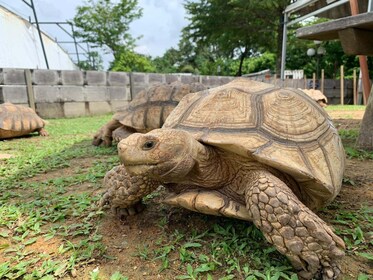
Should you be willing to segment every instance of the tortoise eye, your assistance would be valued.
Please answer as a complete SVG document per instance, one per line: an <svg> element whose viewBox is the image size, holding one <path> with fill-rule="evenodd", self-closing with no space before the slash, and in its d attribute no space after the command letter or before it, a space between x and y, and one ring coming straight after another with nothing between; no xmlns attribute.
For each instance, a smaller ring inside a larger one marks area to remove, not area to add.
<svg viewBox="0 0 373 280"><path fill-rule="evenodd" d="M155 144L155 141L151 140L147 141L144 143L142 148L144 149L142 150L152 150L150 149L154 148Z"/></svg>

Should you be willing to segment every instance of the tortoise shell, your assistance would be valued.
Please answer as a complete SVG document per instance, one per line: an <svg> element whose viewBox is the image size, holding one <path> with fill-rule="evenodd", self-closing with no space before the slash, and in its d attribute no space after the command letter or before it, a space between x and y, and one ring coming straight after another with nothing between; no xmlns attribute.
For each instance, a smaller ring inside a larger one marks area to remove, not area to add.
<svg viewBox="0 0 373 280"><path fill-rule="evenodd" d="M45 125L45 121L38 116L31 108L19 105L15 105L11 103L4 103L0 105L0 139L10 138L25 135L43 128Z"/></svg>
<svg viewBox="0 0 373 280"><path fill-rule="evenodd" d="M204 85L199 83L185 84L178 82L174 82L170 84L155 84L146 90L139 92L133 100L126 106L120 109L113 117L113 119L119 121L122 125L133 128L139 132L147 132L153 129L162 127L163 124L170 113L177 105L182 98L187 94L205 89Z"/></svg>
<svg viewBox="0 0 373 280"><path fill-rule="evenodd" d="M219 87L195 93L190 94L183 98L167 119L163 127L184 130L192 134L198 141L260 162L290 175L297 181L301 192L306 192L309 201L304 201L310 208L317 209L331 201L340 192L345 163L345 154L337 131L327 113L313 100L300 90L287 88L279 88L272 85L241 78Z"/></svg>

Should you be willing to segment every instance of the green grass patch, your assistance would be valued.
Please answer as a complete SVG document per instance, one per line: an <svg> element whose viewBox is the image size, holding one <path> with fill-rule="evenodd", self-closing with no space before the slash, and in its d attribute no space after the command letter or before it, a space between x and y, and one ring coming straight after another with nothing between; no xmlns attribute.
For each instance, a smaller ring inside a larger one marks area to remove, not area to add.
<svg viewBox="0 0 373 280"><path fill-rule="evenodd" d="M93 147L91 143L93 134L112 117L109 115L97 117L49 120L46 128L51 135L47 137L27 137L0 142L0 153L11 154L12 158L0 161L0 259L0 279L54 279L71 277L79 268L93 263L95 267L103 265L105 260L113 257L108 256L98 226L104 214L97 204L100 197L102 180L108 170L119 163L116 148ZM231 219L219 218L196 214L192 215L193 222L191 227L182 226L168 230L167 212L164 218L158 221L162 233L151 242L139 244L136 254L128 257L139 258L143 262L157 262L160 276L173 274L173 279L218 279L222 280L235 279L297 279L295 272L285 257L279 253L264 240L262 233L249 223ZM343 208L337 204L331 204L337 211L334 223L338 225L338 232L346 242L348 252L368 260L372 258L371 250L372 210L365 205L356 211ZM340 135L346 146L346 151L349 156L364 159L373 158L373 154L354 150L352 144L356 139L358 131L352 130L340 130ZM92 270L87 277L94 279L125 280L129 278L118 272L106 277L98 270ZM147 197L146 203L150 203L161 194L153 193ZM358 279L369 279L362 273Z"/></svg>
<svg viewBox="0 0 373 280"><path fill-rule="evenodd" d="M366 107L365 105L330 105L324 108L326 109L324 110L329 111L364 111Z"/></svg>

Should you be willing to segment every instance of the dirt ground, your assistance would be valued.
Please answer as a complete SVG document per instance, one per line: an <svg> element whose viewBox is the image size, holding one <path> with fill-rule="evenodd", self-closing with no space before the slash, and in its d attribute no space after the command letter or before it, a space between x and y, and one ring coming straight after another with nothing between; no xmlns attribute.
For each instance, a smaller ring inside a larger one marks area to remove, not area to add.
<svg viewBox="0 0 373 280"><path fill-rule="evenodd" d="M150 244L149 251L157 247L156 240L164 231L172 233L176 230L183 231L196 229L202 231L218 221L220 217L212 217L208 219L197 213L193 213L183 209L176 209L160 204L161 197L157 197L150 202L144 211L136 216L121 220L108 213L104 216L99 227L98 233L103 235L103 242L107 249L106 255L111 257L95 260L91 263L77 269L73 274L66 275L63 279L89 279L89 272L96 268L108 275L110 275L116 271L120 271L131 280L144 279L174 279L174 275L180 275L184 273L170 269L159 273L160 261L150 259L144 260L138 257L139 247L145 244ZM352 159L348 159L345 175L349 182L353 181L354 185L345 183L335 201L344 209L359 209L363 203L373 207L373 161ZM341 279L356 279L360 272L373 276L373 269L372 262L354 255L346 255L342 262L343 275ZM337 112L331 113L337 128L347 129L358 128L362 117L362 113L350 112L346 113L350 116L346 119L340 119L341 115ZM69 170L59 170L38 176L32 180L43 181L52 177L62 176ZM330 209L319 214L325 221L337 227L333 222L337 210ZM46 250L56 250L59 244L37 244L38 247L45 246ZM159 221L166 216L167 218L166 229L161 227ZM80 186L79 191L92 190L87 186ZM89 165L89 159L85 159L84 165ZM347 116L345 111L342 116ZM177 262L177 256L174 261Z"/></svg>

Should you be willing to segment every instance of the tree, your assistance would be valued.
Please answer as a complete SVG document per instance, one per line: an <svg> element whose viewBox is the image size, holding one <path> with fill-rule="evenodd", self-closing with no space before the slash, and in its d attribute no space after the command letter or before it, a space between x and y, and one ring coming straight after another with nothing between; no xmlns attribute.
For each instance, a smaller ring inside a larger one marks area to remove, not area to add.
<svg viewBox="0 0 373 280"><path fill-rule="evenodd" d="M277 56L281 59L282 26L280 22L284 8L290 3L290 0L273 1L271 0L232 0L228 1L224 0L201 0L197 2L190 0L186 2L185 7L190 16L191 23L184 29L198 46L216 46L217 50L227 58L239 58L239 66L236 74L241 76L243 63L245 58L256 54L264 49L272 51L278 51Z"/></svg>
<svg viewBox="0 0 373 280"><path fill-rule="evenodd" d="M152 63L150 57L143 55L130 51L125 51L120 54L120 55L112 64L110 68L110 70L114 71L135 72L155 72L155 67Z"/></svg>
<svg viewBox="0 0 373 280"><path fill-rule="evenodd" d="M115 59L119 59L121 53L127 50L133 50L135 41L129 32L129 26L132 21L138 18L142 15L142 9L137 6L137 0L119 0L115 4L108 0L88 0L84 6L77 6L77 13L73 19L74 24L78 29L74 32L74 36L82 38L85 41L93 44L98 47L106 47L113 55Z"/></svg>
<svg viewBox="0 0 373 280"><path fill-rule="evenodd" d="M91 51L86 54L88 55L87 60L83 60L79 61L77 65L80 69L87 70L103 70L103 62L102 58L97 51Z"/></svg>
<svg viewBox="0 0 373 280"><path fill-rule="evenodd" d="M371 91L369 97L367 106L362 120L360 129L359 134L356 145L358 148L373 151L373 122L372 124L373 116L373 88L372 86Z"/></svg>

